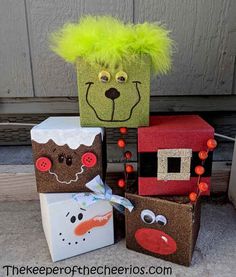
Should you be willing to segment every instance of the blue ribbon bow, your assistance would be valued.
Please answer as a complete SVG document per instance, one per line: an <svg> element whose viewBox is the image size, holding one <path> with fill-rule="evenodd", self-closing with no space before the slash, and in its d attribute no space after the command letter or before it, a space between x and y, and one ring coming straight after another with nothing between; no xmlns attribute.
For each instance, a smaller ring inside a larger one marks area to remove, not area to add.
<svg viewBox="0 0 236 277"><path fill-rule="evenodd" d="M78 193L73 195L73 199L77 201L80 205L81 207L86 209L89 206L100 200L110 201L109 202L119 211L123 213L126 207L130 212L133 210L133 206L131 202L127 199L121 196L112 194L112 189L105 183L104 183L99 175L98 175L92 180L86 184L86 187L90 189L92 192Z"/></svg>

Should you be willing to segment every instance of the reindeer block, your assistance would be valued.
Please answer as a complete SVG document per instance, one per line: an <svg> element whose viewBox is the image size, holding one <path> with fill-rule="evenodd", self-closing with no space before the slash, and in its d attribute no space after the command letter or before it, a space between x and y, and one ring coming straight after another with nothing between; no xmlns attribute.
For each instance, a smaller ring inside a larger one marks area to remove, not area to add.
<svg viewBox="0 0 236 277"><path fill-rule="evenodd" d="M126 193L126 198L133 204L134 208L131 213L126 212L125 216L126 222L126 244L127 248L135 251L186 266L190 265L200 226L200 204L199 200L195 203L191 203L187 197L176 196L174 197L170 196L162 199L157 197L140 196L136 194Z"/></svg>
<svg viewBox="0 0 236 277"><path fill-rule="evenodd" d="M212 164L213 148L215 147L214 134L214 128L197 115L185 115L181 116L153 116L150 120L150 126L138 128L138 186L140 195L187 195L192 192L196 192L198 188L198 182L201 181L209 187L201 194L205 195L209 195L210 191L210 181ZM200 179L198 173L201 174Z"/></svg>
<svg viewBox="0 0 236 277"><path fill-rule="evenodd" d="M34 160L37 188L38 192L74 192L87 191L87 189L84 185L98 175L103 176L106 169L105 145L104 132L103 128L84 128L80 126L80 117L50 117L38 125L31 129L31 133L32 147Z"/></svg>
<svg viewBox="0 0 236 277"><path fill-rule="evenodd" d="M80 19L78 23L67 24L58 31L51 35L51 47L53 51L68 62L75 64L77 69L79 103L80 107L81 125L86 126L119 127L127 127L136 128L139 126L148 126L149 122L150 80L150 76L165 73L170 69L171 65L172 40L169 37L169 31L163 27L154 23L132 24L133 23L126 24L116 18L108 16L87 16Z"/></svg>

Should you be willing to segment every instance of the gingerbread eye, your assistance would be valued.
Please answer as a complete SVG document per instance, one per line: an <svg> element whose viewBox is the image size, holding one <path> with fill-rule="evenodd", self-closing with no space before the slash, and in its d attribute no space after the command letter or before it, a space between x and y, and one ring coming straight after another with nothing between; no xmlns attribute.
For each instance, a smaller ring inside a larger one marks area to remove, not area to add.
<svg viewBox="0 0 236 277"><path fill-rule="evenodd" d="M70 156L66 158L66 164L69 166L73 165L72 164L72 158Z"/></svg>
<svg viewBox="0 0 236 277"><path fill-rule="evenodd" d="M146 210L148 209L144 210L141 212L141 218L144 223L151 224L155 222L155 214L150 210Z"/></svg>
<svg viewBox="0 0 236 277"><path fill-rule="evenodd" d="M60 154L58 157L58 161L59 163L63 163L64 162L64 158L65 158L63 154Z"/></svg>
<svg viewBox="0 0 236 277"><path fill-rule="evenodd" d="M158 224L163 226L167 224L167 220L165 216L161 215L157 215L156 218L156 223L158 223Z"/></svg>
<svg viewBox="0 0 236 277"><path fill-rule="evenodd" d="M118 71L120 72L116 73L115 80L116 78L116 82L121 83L125 83L126 82L128 78L127 73L123 71Z"/></svg>
<svg viewBox="0 0 236 277"><path fill-rule="evenodd" d="M100 81L100 82L105 83L109 82L111 78L111 76L109 72L105 71L101 71L98 76L98 77Z"/></svg>

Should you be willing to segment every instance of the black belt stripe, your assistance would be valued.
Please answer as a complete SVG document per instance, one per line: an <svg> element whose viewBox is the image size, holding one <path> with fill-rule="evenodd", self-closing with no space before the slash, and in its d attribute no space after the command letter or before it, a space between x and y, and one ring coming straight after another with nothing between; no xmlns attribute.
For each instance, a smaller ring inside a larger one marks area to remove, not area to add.
<svg viewBox="0 0 236 277"><path fill-rule="evenodd" d="M139 176L142 177L157 177L157 173L158 161L157 152L140 152L142 153L138 153L138 160L139 158L138 167ZM211 177L213 152L209 152L208 154L208 158L207 158L204 163L205 173L201 176L204 177ZM190 173L191 177L195 177L199 176L195 173L195 170L194 170L197 165L201 165L201 161L198 156L198 152L192 152L191 165L191 169Z"/></svg>

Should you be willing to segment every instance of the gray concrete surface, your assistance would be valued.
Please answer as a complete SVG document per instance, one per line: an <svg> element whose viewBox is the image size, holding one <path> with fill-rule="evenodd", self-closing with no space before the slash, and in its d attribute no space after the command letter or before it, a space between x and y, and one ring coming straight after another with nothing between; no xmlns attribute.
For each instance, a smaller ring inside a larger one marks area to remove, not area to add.
<svg viewBox="0 0 236 277"><path fill-rule="evenodd" d="M205 203L202 210L202 223L200 232L193 258L192 264L190 268L177 265L128 250L125 247L125 240L111 246L53 264L50 259L49 253L41 224L40 211L38 202L0 202L0 276L6 276L6 270L1 269L3 265L34 266L57 266L61 267L77 265L96 266L100 265L117 266L163 266L172 266L172 276L184 277L185 276L200 276L205 277L209 276L220 277L236 276L236 212L230 204L220 205ZM142 276L140 275L123 274L121 275L111 275L114 276ZM20 276L46 276L44 275L17 275ZM72 276L63 274L61 275L47 275L50 276ZM153 276L165 276L163 275L151 275ZM77 274L73 276L81 276Z"/></svg>

